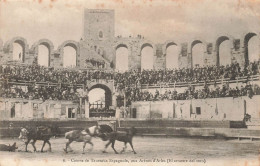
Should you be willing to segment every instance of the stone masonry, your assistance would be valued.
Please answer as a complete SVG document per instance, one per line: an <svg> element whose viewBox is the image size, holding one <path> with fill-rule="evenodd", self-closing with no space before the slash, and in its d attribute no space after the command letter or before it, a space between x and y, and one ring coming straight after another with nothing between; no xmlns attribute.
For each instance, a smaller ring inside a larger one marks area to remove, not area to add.
<svg viewBox="0 0 260 166"><path fill-rule="evenodd" d="M260 32L249 32L241 35L241 37L237 39L229 35L224 35L220 36L213 42L208 42L201 39L195 39L182 43L172 40L165 41L164 43L155 43L141 37L115 37L114 27L115 25L114 14L114 10L100 9L85 9L84 14L84 35L80 41L74 41L70 40L64 41L56 50L54 47L52 42L47 39L42 39L36 42L30 47L27 43L26 39L22 37L16 37L4 43L0 38L0 57L2 64L13 60L13 43L17 43L21 45L23 49L22 61L26 64L31 64L38 57L38 45L45 45L49 50L49 66L57 68L63 68L63 55L64 53L63 48L67 46L73 47L76 51L76 68L89 68L85 61L88 58L95 58L99 60L105 61L105 69L112 69L116 68L116 50L121 47L127 48L128 52L128 69L141 69L141 52L144 47L148 46L153 48L154 69L166 69L166 53L168 46L175 45L180 48L178 55L178 64L180 68L186 68L193 67L192 60L192 48L197 44L202 44L204 47L203 61L205 65L219 65L219 47L222 42L228 41L232 44L230 49L231 55L230 59L232 63L237 62L243 65L248 63L248 42L253 36L257 36L259 40Z"/></svg>

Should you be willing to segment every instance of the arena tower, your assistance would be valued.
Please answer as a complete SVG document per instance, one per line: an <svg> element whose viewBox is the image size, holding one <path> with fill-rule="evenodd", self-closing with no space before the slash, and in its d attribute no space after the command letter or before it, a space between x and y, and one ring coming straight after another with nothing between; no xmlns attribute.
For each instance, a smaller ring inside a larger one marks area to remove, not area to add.
<svg viewBox="0 0 260 166"><path fill-rule="evenodd" d="M80 68L84 68L89 65L86 64L86 59L94 59L98 61L104 61L106 65L105 65L107 69L110 68L114 53L112 45L114 40L114 23L115 25L114 16L114 10L102 9L85 9L84 14L84 31L83 38L80 42Z"/></svg>

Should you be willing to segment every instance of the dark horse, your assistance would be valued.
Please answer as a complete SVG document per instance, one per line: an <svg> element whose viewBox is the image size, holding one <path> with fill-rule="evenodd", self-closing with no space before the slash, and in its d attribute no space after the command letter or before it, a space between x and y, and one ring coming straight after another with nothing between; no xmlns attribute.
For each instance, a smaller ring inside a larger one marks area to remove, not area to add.
<svg viewBox="0 0 260 166"><path fill-rule="evenodd" d="M46 143L49 144L49 151L51 151L51 145L50 141L49 141L52 136L56 136L59 132L59 128L56 126L37 126L39 127L31 128L21 128L19 139L25 139L25 143L26 147L25 150L27 153L27 147L30 141L33 140L32 145L34 149L34 153L36 150L35 144L37 140L42 140L43 142L44 140L43 145L41 149L41 152L43 152L43 149Z"/></svg>
<svg viewBox="0 0 260 166"><path fill-rule="evenodd" d="M117 154L119 153L115 150L114 145L116 140L122 142L124 142L125 147L122 149L121 153L123 153L127 147L127 143L129 143L135 155L136 153L133 147L132 141L133 137L136 133L136 129L133 127L123 132L116 131L109 133L103 133L99 135L102 139L104 141L109 140L109 141L105 146L105 148L103 152L105 153L108 146L112 143L112 145L111 145L115 153Z"/></svg>

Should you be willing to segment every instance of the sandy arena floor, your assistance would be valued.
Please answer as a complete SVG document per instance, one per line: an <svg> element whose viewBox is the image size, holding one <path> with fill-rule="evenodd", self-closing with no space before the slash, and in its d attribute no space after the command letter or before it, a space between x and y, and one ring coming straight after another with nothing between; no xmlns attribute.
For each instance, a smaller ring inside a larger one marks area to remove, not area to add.
<svg viewBox="0 0 260 166"><path fill-rule="evenodd" d="M94 145L93 151L89 151L91 145L86 145L86 153L82 154L82 143L73 142L71 146L74 151L67 154L62 150L65 147L66 139L62 138L51 138L52 152L47 152L48 148L48 144L46 144L44 153L38 152L34 152L31 144L28 145L28 149L32 152L25 152L25 147L23 141L16 139L2 139L0 142L6 144L12 144L16 142L19 149L15 152L0 152L0 157L2 161L1 166L6 165L8 160L15 161L16 165L20 165L23 161L33 162L38 161L44 161L50 163L60 162L60 163L72 165L76 164L89 163L101 164L108 163L112 164L123 163L135 163L135 159L140 164L150 165L157 161L159 164L177 165L186 163L187 165L196 164L206 165L211 162L216 161L221 165L221 161L236 161L244 165L242 162L246 162L246 164L258 164L260 141L240 140L242 141L234 140L199 139L197 138L172 138L150 137L134 137L133 143L137 154L134 154L131 150L130 144L128 146L126 152L122 154L115 154L111 146L109 146L106 153L102 153L105 143L107 143L98 138L93 138L92 141ZM115 147L119 152L123 147L123 143L116 141ZM40 150L42 145L42 141L37 141L36 144L37 150ZM4 160L7 160L4 164ZM16 164L18 160L19 164Z"/></svg>

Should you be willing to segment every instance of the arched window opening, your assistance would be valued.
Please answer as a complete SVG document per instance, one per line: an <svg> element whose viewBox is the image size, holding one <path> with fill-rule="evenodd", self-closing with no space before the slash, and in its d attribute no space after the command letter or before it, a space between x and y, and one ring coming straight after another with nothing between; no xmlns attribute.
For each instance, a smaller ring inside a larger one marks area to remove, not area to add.
<svg viewBox="0 0 260 166"><path fill-rule="evenodd" d="M22 45L18 43L14 42L13 45L13 60L18 61L19 61L23 62L24 56L24 49Z"/></svg>
<svg viewBox="0 0 260 166"><path fill-rule="evenodd" d="M154 62L153 57L154 59L153 54L153 48L150 46L146 46L142 49L141 54L141 69L144 70L149 70L153 69L153 64Z"/></svg>
<svg viewBox="0 0 260 166"><path fill-rule="evenodd" d="M229 40L226 40L222 42L219 46L219 64L224 66L232 64L231 63L231 44Z"/></svg>
<svg viewBox="0 0 260 166"><path fill-rule="evenodd" d="M90 110L91 108L96 109L96 108L99 109L104 108L106 107L105 96L105 90L104 90L100 88L96 88L94 89L93 89L90 91L88 97L89 95L89 100Z"/></svg>
<svg viewBox="0 0 260 166"><path fill-rule="evenodd" d="M248 42L248 58L249 62L253 62L259 60L260 57L259 52L260 51L259 48L260 50L259 46L260 42L259 44L259 40L257 36L253 36Z"/></svg>
<svg viewBox="0 0 260 166"><path fill-rule="evenodd" d="M63 67L70 67L68 68L72 67L75 67L76 65L76 51L73 47L69 46L65 46L67 47L64 47L63 62Z"/></svg>
<svg viewBox="0 0 260 166"><path fill-rule="evenodd" d="M175 69L173 68L177 69L178 67L178 58L179 50L177 46L176 45L173 45L169 46L166 50L166 68L171 69Z"/></svg>
<svg viewBox="0 0 260 166"><path fill-rule="evenodd" d="M124 47L119 47L116 51L116 69L121 72L124 72L128 70L128 49Z"/></svg>
<svg viewBox="0 0 260 166"><path fill-rule="evenodd" d="M203 44L199 43L195 45L194 45L192 49L192 64L193 68L198 67L203 67L204 65L204 48Z"/></svg>
<svg viewBox="0 0 260 166"><path fill-rule="evenodd" d="M39 65L48 67L49 65L49 51L48 47L42 44L38 46L38 63Z"/></svg>

